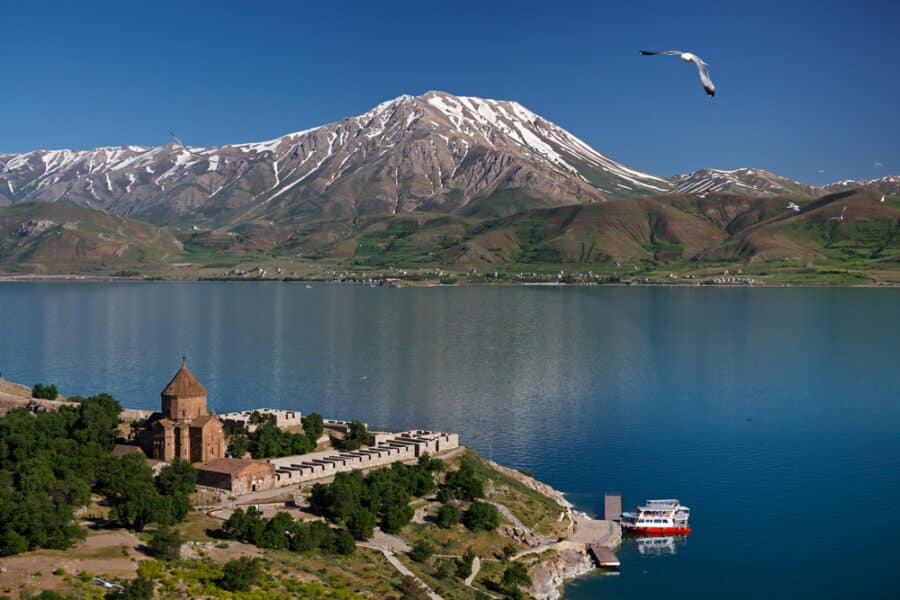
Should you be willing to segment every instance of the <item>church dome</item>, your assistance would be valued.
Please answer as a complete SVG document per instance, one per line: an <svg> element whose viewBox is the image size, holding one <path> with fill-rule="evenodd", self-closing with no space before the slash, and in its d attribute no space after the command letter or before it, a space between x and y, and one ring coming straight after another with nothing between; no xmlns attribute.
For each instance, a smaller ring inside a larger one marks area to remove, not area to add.
<svg viewBox="0 0 900 600"><path fill-rule="evenodd" d="M184 361L175 375L162 392L162 396L172 398L186 398L202 396L207 396L208 392L190 371L187 367Z"/></svg>

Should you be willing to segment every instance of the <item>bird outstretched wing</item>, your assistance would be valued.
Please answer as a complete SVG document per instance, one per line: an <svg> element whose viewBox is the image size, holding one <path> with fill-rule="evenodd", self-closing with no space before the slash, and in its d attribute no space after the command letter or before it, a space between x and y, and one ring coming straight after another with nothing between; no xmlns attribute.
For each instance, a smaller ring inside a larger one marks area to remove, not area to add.
<svg viewBox="0 0 900 600"><path fill-rule="evenodd" d="M715 87L710 77L706 63L697 57L694 57L694 61L698 68L701 81L706 92L710 96L715 96Z"/></svg>
<svg viewBox="0 0 900 600"><path fill-rule="evenodd" d="M684 53L678 50L656 51L650 51L640 50L640 54L649 56L650 55L656 55L660 54L667 55L680 55Z"/></svg>

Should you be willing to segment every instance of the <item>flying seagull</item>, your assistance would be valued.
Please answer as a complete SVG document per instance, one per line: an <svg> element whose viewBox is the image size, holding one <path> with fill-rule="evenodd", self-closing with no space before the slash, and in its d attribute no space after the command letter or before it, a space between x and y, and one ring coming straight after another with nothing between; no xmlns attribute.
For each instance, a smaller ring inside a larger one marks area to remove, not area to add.
<svg viewBox="0 0 900 600"><path fill-rule="evenodd" d="M800 209L799 205L792 201L788 202L787 208L792 210L796 212L800 212L801 209Z"/></svg>
<svg viewBox="0 0 900 600"><path fill-rule="evenodd" d="M187 152L192 155L205 159L206 157L200 154L193 152L174 132L170 131L170 135L175 141L179 145Z"/></svg>
<svg viewBox="0 0 900 600"><path fill-rule="evenodd" d="M886 202L885 201L885 195L883 194L880 201L882 203Z"/></svg>
<svg viewBox="0 0 900 600"><path fill-rule="evenodd" d="M641 50L639 54L647 56L661 54L679 56L684 62L691 62L696 63L703 86L707 94L712 98L715 94L715 87L709 75L707 64L699 57L693 53L676 50L653 52Z"/></svg>
<svg viewBox="0 0 900 600"><path fill-rule="evenodd" d="M840 216L836 217L831 217L831 221L843 222L845 217L845 213L847 208L846 204L842 210Z"/></svg>

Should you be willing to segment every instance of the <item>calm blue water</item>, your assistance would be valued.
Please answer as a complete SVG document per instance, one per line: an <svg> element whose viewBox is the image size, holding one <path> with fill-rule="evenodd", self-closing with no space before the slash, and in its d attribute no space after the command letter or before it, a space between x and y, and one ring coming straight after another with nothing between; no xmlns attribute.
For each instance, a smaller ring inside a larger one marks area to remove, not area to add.
<svg viewBox="0 0 900 600"><path fill-rule="evenodd" d="M599 511L605 489L621 490L629 507L649 497L676 496L693 508L694 533L670 555L642 555L630 542L621 550L622 572L618 577L589 576L568 587L567 598L622 598L897 597L899 593L900 473L900 295L896 290L839 289L535 288L372 289L361 287L265 283L217 284L17 283L0 285L0 372L15 381L57 383L65 394L110 391L126 405L153 408L185 351L191 368L209 389L211 407L218 411L270 405L366 420L375 428L425 427L460 432L463 442L500 462L532 470L586 510Z"/></svg>

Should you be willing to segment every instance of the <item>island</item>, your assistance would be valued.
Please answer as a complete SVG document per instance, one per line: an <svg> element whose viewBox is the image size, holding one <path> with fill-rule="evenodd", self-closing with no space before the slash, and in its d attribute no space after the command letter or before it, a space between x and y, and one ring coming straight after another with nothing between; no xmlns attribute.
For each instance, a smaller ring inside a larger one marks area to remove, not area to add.
<svg viewBox="0 0 900 600"><path fill-rule="evenodd" d="M124 409L106 393L86 398L61 396L54 385L37 384L30 388L0 379L0 573L0 597L21 598L432 598L559 598L564 581L596 569L591 550L617 547L622 537L617 522L597 520L574 509L562 494L524 472L501 466L460 445L458 434L419 430L398 432L372 431L365 422L328 419L314 413L262 408L218 415L207 411L207 391L184 362L161 393L160 411Z"/></svg>

